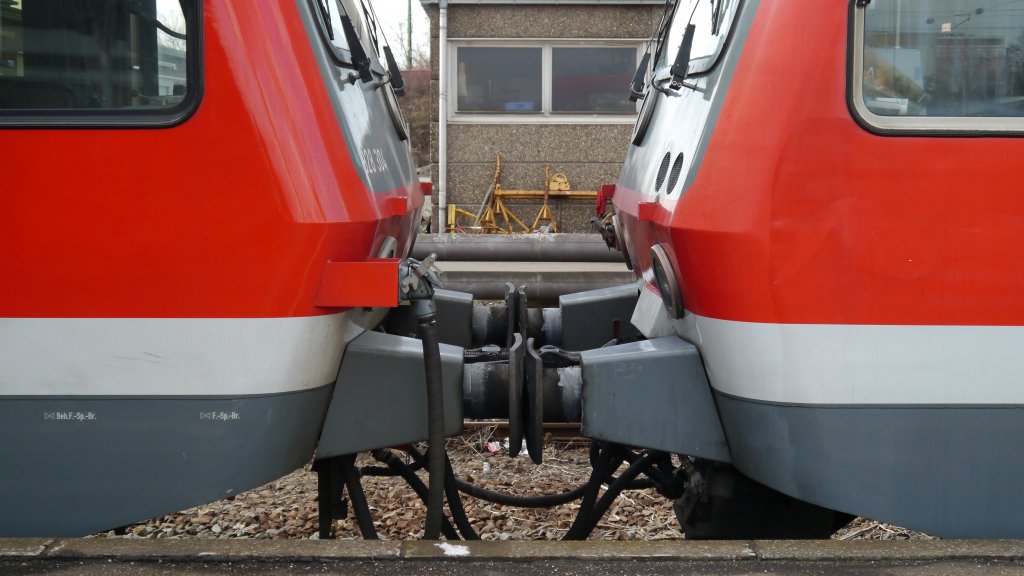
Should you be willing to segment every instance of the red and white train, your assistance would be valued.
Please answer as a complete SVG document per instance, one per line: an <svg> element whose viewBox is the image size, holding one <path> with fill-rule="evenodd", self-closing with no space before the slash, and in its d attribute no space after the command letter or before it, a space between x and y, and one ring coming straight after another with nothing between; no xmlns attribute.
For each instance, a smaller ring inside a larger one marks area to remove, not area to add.
<svg viewBox="0 0 1024 576"><path fill-rule="evenodd" d="M0 270L0 535L85 534L229 496L280 476L310 461L347 342L375 324L398 299L398 262L411 248L424 199L414 175L405 123L395 103L396 71L388 67L374 21L357 1L246 2L182 0L46 1L3 2L0 47L0 148L4 152L0 198Z"/></svg>
<svg viewBox="0 0 1024 576"><path fill-rule="evenodd" d="M649 74L634 87L645 96L634 139L614 193L619 238L646 284L633 321L648 336L678 335L699 348L727 442L731 469L771 491L833 511L836 525L853 513L949 537L1024 537L1024 495L1017 480L1024 469L1024 265L1024 200L1019 185L1024 169L1024 3L998 0L840 0L807 2L755 0L680 0L670 3ZM689 531L714 535L740 534L757 505L716 495L711 481L700 503L681 512Z"/></svg>
<svg viewBox="0 0 1024 576"><path fill-rule="evenodd" d="M345 458L346 488L367 535L373 526L351 467L356 451L405 444L429 423L435 439L459 429L464 411L511 413L510 433L538 459L542 417L578 419L597 443L596 469L570 536L585 538L613 496L642 472L676 502L682 526L690 537L823 537L857 514L948 537L1022 537L1024 412L1024 270L1024 201L1017 192L1024 132L1024 3L1004 0L672 0L633 87L643 103L625 165L613 192L616 237L642 281L640 289L610 290L562 300L562 314L527 314L524 291L509 291L508 308L477 316L468 297L447 294L438 306L463 319L444 327L462 347L493 331L508 350L445 348L428 357L412 339L371 331L399 301L399 260L409 254L422 204L394 91L400 79L362 2L315 0L237 3L226 0L23 0L0 5L0 148L4 156L0 209L0 439L0 536L86 534L236 494L319 458ZM611 463L632 457L625 446L647 447L594 505ZM623 303L645 340L601 345L618 336ZM340 498L337 485L321 491L321 506ZM538 345L577 342L580 354ZM422 379L437 403L426 416ZM418 322L434 312L419 302ZM329 537L333 509L320 528Z"/></svg>

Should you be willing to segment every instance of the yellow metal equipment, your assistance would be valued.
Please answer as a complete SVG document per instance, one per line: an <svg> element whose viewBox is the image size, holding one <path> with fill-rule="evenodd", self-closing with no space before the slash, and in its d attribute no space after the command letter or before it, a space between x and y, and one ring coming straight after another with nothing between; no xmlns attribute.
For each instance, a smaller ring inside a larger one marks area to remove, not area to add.
<svg viewBox="0 0 1024 576"><path fill-rule="evenodd" d="M546 164L544 185L543 189L533 190L506 190L501 183L501 158L499 154L496 158L496 168L492 183L477 214L473 214L452 204L448 205L447 223L446 232L505 233L528 233L540 230L542 226L553 232L558 232L558 227L549 203L550 198L573 199L595 199L597 191L572 191L567 175L560 173L550 174L550 163ZM528 225L514 213L505 200L536 200L541 198L543 202L531 225ZM472 222L471 224L462 224L459 220L460 216Z"/></svg>

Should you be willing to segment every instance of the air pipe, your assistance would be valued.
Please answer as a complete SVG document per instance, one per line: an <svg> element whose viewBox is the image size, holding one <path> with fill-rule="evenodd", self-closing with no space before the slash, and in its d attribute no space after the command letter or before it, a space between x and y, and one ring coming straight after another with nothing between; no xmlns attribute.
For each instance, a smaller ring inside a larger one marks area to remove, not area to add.
<svg viewBox="0 0 1024 576"><path fill-rule="evenodd" d="M426 383L427 421L429 449L427 466L429 477L427 500L427 514L424 532L424 540L437 540L442 532L445 475L444 412L441 357L439 348L440 344L437 322L437 308L434 299L434 288L439 282L431 269L437 257L432 254L421 262L414 259L408 259L400 265L399 291L402 299L410 301L410 308L417 321L417 333L422 343Z"/></svg>
<svg viewBox="0 0 1024 576"><path fill-rule="evenodd" d="M439 0L439 73L438 84L439 90L438 107L438 186L439 190L438 201L438 229L444 230L447 219L447 112L448 108L447 101L449 83L447 78L448 62L448 35L447 31L448 23L448 0Z"/></svg>

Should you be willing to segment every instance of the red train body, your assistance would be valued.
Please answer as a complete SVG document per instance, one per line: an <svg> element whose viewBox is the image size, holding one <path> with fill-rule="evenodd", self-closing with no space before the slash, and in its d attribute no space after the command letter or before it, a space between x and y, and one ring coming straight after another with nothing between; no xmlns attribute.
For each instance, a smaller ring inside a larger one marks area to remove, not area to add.
<svg viewBox="0 0 1024 576"><path fill-rule="evenodd" d="M1018 103L1024 72L1016 61L1024 15L998 2L875 0L868 2L680 2L658 45L660 52L634 141L614 195L621 238L647 285L647 300L667 291L667 304L644 307L637 317L648 335L677 334L700 348L736 470L778 491L830 509L881 519L947 536L1021 536L1020 494L1012 480L1024 465L1014 445L1024 427L1018 346L1024 341L1023 276L1018 258L1024 246L1024 202L1018 193L1024 124ZM697 27L687 77L669 69L688 22ZM665 252L669 279L659 278L652 262L654 246ZM674 319L670 311L673 294L686 310ZM671 160L681 166L666 177Z"/></svg>
<svg viewBox="0 0 1024 576"><path fill-rule="evenodd" d="M223 497L274 478L310 461L346 342L373 325L398 301L397 260L410 251L423 202L385 63L379 61L373 21L352 3L329 1L38 2L28 0L3 7L5 54L19 52L17 68L0 81L0 146L4 151L4 182L0 196L0 227L6 248L0 258L5 278L0 288L0 433L8 439L0 447L1 534L85 534ZM354 37L345 35L341 15L348 17Z"/></svg>

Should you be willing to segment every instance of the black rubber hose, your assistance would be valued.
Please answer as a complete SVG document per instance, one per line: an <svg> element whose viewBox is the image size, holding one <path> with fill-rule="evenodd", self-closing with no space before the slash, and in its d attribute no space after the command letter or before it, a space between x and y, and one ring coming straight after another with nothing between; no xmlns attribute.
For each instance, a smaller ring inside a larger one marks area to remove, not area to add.
<svg viewBox="0 0 1024 576"><path fill-rule="evenodd" d="M585 486L585 490L579 511L573 523L562 539L567 540L584 540L589 534L591 530L586 530L586 526L592 526L595 522L591 520L599 491L607 476L612 458L612 449L610 445L602 449L599 447L592 449L593 467L590 478Z"/></svg>
<svg viewBox="0 0 1024 576"><path fill-rule="evenodd" d="M355 466L356 454L341 456L341 471L348 491L359 529L364 539L377 540L378 536L366 498L365 493L362 488L358 472Z"/></svg>
<svg viewBox="0 0 1024 576"><path fill-rule="evenodd" d="M428 488L415 473L412 468L403 462L392 453L388 451L375 451L373 454L375 458L395 470L409 485L421 500L425 503L427 502ZM447 519L442 516L442 520L441 531L447 540L458 540L459 536L456 530Z"/></svg>
<svg viewBox="0 0 1024 576"><path fill-rule="evenodd" d="M424 531L424 540L439 540L443 517L445 464L444 425L444 411L442 377L438 330L435 314L418 318L418 334L422 342L426 375L428 440L429 446L427 467L429 476L429 484L427 498L427 513Z"/></svg>
<svg viewBox="0 0 1024 576"><path fill-rule="evenodd" d="M636 477L646 469L654 465L660 455L653 453L648 453L629 466L607 489L592 511L585 525L581 526L579 531L583 533L581 539L585 539L590 534L618 496L631 484Z"/></svg>
<svg viewBox="0 0 1024 576"><path fill-rule="evenodd" d="M504 494L488 490L455 477L456 485L460 491L479 499L498 504L527 508L544 508L563 504L577 500L583 496L587 483L569 492L564 493L529 497ZM416 462L421 463L424 456L412 446L407 450Z"/></svg>
<svg viewBox="0 0 1024 576"><path fill-rule="evenodd" d="M357 468L360 476L361 477L367 476L384 477L393 477L398 476L398 473L390 468L378 466L365 466Z"/></svg>
<svg viewBox="0 0 1024 576"><path fill-rule="evenodd" d="M460 479L456 479L456 484L459 490L473 497L493 503L517 507L530 508L543 508L565 504L579 499L584 495L587 485L585 484L569 492L548 495L534 496L518 496L500 493L491 491Z"/></svg>
<svg viewBox="0 0 1024 576"><path fill-rule="evenodd" d="M469 521L462 503L450 459L445 452L445 491L449 509L453 519L459 531L465 540L480 540L479 536Z"/></svg>

